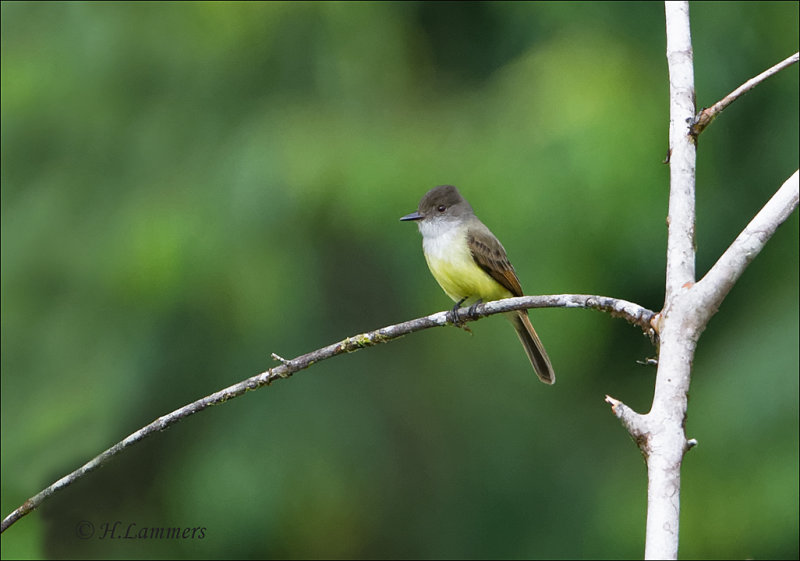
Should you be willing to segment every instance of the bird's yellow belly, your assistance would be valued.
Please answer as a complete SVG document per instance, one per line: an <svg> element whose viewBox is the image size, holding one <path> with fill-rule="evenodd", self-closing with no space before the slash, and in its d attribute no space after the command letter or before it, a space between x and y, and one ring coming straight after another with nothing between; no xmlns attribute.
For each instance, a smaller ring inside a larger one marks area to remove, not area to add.
<svg viewBox="0 0 800 561"><path fill-rule="evenodd" d="M465 242L460 243L430 244L425 247L425 255L430 271L439 284L451 299L457 302L465 298L465 303L469 304L478 300L489 301L511 297L511 293L476 264Z"/></svg>

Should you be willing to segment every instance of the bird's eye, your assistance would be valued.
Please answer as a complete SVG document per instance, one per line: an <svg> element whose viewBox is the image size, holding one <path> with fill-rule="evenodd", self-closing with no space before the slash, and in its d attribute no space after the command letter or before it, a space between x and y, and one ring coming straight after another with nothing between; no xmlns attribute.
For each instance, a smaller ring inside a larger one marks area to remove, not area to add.
<svg viewBox="0 0 800 561"><path fill-rule="evenodd" d="M437 208L438 211L440 212L444 212L446 210L446 206L444 205L439 205Z"/></svg>

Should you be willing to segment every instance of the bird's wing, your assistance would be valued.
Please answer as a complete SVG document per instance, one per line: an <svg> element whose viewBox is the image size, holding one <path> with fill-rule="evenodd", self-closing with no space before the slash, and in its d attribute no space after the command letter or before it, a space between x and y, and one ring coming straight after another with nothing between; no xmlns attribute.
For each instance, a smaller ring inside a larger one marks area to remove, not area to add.
<svg viewBox="0 0 800 561"><path fill-rule="evenodd" d="M467 236L467 241L473 258L480 267L515 296L522 296L523 292L520 283L513 267L509 261L506 253L502 245L486 226L481 224L469 230Z"/></svg>

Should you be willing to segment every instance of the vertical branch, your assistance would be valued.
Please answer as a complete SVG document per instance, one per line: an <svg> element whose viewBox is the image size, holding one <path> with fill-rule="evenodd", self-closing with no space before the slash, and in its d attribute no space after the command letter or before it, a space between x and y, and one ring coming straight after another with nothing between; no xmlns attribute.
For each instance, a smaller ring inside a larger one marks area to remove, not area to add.
<svg viewBox="0 0 800 561"><path fill-rule="evenodd" d="M684 453L689 448L684 429L692 360L700 331L696 322L686 321L691 314L685 296L695 282L695 179L696 145L688 127L695 114L693 60L688 2L665 1L665 7L670 93L670 182L665 303L660 324L659 366L656 380L653 404L646 420L649 431L646 454L648 471L648 504L645 559L677 559L679 538L680 492L680 469Z"/></svg>
<svg viewBox="0 0 800 561"><path fill-rule="evenodd" d="M689 136L689 125L695 114L695 99L693 65L693 54L691 42L688 2L665 1L667 41L667 57L669 72L670 123L669 128L670 168L670 193L668 215L666 298L665 305L687 283L693 283L695 279L695 257L694 242L695 220L695 176L696 148L693 137Z"/></svg>
<svg viewBox="0 0 800 561"><path fill-rule="evenodd" d="M612 397L606 395L606 400L644 453L648 472L648 498L645 559L678 559L681 478L680 469L685 452L697 443L694 439L686 440L685 427L692 362L699 337L733 285L781 224L795 211L800 203L799 172L795 171L741 233L702 280L695 284L695 250L694 245L696 132L689 132L689 124L693 123L694 101L692 58L688 5L684 2L666 1L667 48L670 82L670 127L671 173L665 304L663 310L650 322L659 334L659 363L652 408L646 415L640 415Z"/></svg>
<svg viewBox="0 0 800 561"><path fill-rule="evenodd" d="M690 132L689 126L695 123L695 105L693 63L688 2L666 0L665 7L670 93L670 186L666 275L664 308L653 324L659 335L659 363L651 412L645 415L637 415L612 398L613 411L623 422L642 450L647 462L648 478L648 496L645 559L678 559L681 477L680 471L684 454L697 442L686 438L685 428L692 363L698 339L732 285L778 227L798 207L797 174L793 175L740 235L703 280L695 285L695 192L696 132Z"/></svg>

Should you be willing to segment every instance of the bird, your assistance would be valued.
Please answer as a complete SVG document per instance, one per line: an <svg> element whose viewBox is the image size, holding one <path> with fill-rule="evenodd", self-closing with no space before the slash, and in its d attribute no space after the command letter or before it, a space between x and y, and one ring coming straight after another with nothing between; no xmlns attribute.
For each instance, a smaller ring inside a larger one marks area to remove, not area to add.
<svg viewBox="0 0 800 561"><path fill-rule="evenodd" d="M444 291L456 304L454 311L463 303L472 304L473 309L478 303L523 295L521 284L502 244L483 222L475 214L472 207L454 185L440 185L427 192L420 200L417 211L401 217L400 221L415 221L423 238L423 252L432 275ZM524 309L505 313L506 317L512 324L539 379L546 384L554 384L555 376L551 362L539 337L530 321L528 311Z"/></svg>

